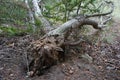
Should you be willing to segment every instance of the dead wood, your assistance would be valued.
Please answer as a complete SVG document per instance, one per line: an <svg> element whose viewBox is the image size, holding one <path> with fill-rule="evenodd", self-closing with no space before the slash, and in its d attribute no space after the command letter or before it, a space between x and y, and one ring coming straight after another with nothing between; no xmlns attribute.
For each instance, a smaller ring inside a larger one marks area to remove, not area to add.
<svg viewBox="0 0 120 80"><path fill-rule="evenodd" d="M87 15L87 16L82 15L77 17L73 19L68 21L59 27L47 33L46 34L44 37L36 41L32 42L29 48L30 56L31 54L32 59L29 65L29 76L33 76L35 75L42 74L44 71L45 70L53 65L57 64L59 62L64 61L65 56L65 52L66 46L74 46L78 45L81 41L80 40L76 41L67 41L68 36L70 36L70 32L71 32L73 28L75 29L79 27L82 27L84 25L89 25L93 26L93 28L101 30L101 29L103 25L97 24L99 23L95 21L88 18L91 17L102 16L110 14L113 12L113 3L111 2L107 2L107 3L112 5L112 7L111 11L106 13L100 14ZM104 23L105 23L109 20L105 20Z"/></svg>
<svg viewBox="0 0 120 80"><path fill-rule="evenodd" d="M30 50L32 53L31 55L33 59L32 60L29 65L30 70L29 75L32 76L38 74L36 75L42 74L44 70L52 66L53 65L57 64L59 62L64 60L64 48L62 47L63 39L62 39L59 37L46 37L46 38L38 40L34 42L30 45Z"/></svg>

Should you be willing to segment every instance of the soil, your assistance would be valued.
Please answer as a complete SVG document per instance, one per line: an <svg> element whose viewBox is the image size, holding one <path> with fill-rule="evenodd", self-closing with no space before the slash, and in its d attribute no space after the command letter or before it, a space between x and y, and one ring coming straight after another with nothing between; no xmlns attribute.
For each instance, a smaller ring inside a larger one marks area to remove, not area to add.
<svg viewBox="0 0 120 80"><path fill-rule="evenodd" d="M67 54L65 62L59 63L57 65L53 66L49 69L46 70L44 74L40 76L28 77L27 76L27 72L26 68L27 64L28 63L26 59L27 55L27 49L30 43L35 40L35 37L30 35L21 36L7 37L0 37L0 80L120 80L120 25L119 27L120 23L119 20L115 20L113 24L111 26L113 27L110 27L111 33L115 34L114 35L114 40L112 43L108 43L104 41L101 41L96 44L92 44L92 42L85 41L80 44L80 51L77 53L73 51L72 52ZM88 60L81 57L81 54L85 54L85 53L90 55L93 59L92 62L89 62Z"/></svg>

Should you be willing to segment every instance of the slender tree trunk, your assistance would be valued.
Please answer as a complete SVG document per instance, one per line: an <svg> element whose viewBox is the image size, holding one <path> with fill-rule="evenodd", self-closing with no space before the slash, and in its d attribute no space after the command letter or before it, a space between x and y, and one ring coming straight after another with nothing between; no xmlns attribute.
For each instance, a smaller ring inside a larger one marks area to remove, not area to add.
<svg viewBox="0 0 120 80"><path fill-rule="evenodd" d="M36 20L41 22L44 27L45 32L47 32L51 30L52 28L49 22L42 14L42 12L38 4L38 0L32 0L34 12L34 15ZM41 1L42 0L40 0L40 1Z"/></svg>
<svg viewBox="0 0 120 80"><path fill-rule="evenodd" d="M29 5L29 4L28 0L25 0L26 7L28 8L28 15L30 20L30 24L32 24L33 29L34 33L36 29L34 16L32 11Z"/></svg>

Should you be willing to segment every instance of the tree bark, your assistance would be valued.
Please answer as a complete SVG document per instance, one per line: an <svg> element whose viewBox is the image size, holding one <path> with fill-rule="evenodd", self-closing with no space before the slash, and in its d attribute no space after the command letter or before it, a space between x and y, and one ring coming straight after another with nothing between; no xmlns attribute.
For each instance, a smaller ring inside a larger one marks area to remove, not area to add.
<svg viewBox="0 0 120 80"><path fill-rule="evenodd" d="M28 10L28 15L30 20L30 24L31 23L33 28L33 32L37 31L36 30L35 21L33 13L29 5L29 4L28 0L25 0L25 3Z"/></svg>
<svg viewBox="0 0 120 80"><path fill-rule="evenodd" d="M42 12L38 4L38 0L33 0L32 3L33 3L33 7L35 19L41 22L44 27L45 32L47 32L51 30L52 28L49 22L42 14ZM41 1L42 0L40 0L40 1Z"/></svg>
<svg viewBox="0 0 120 80"><path fill-rule="evenodd" d="M97 23L99 22L93 21L95 20L90 20L89 17L103 16L106 15L111 14L113 11L113 7L110 12L102 14L95 14L86 16L82 15L70 20L66 22L62 25L55 29L50 31L51 27L52 28L50 24L43 16L41 10L38 5L37 0L33 0L33 5L35 17L45 26L43 27L47 29L46 34L44 37L36 41L32 42L32 43L29 47L29 49L31 53L33 59L32 60L29 65L30 71L28 72L29 76L32 76L40 74L45 70L58 62L63 61L64 61L65 55L66 46L75 46L80 43L80 41L72 42L66 42L66 36L65 38L67 31L68 33L68 30L72 28L76 29L78 27L82 27L84 25L89 25L93 26L93 28L101 30L102 26L105 26ZM108 2L112 4L112 8L113 6L114 5L110 2ZM91 56L89 60L93 60L91 58ZM109 20L108 18L107 22ZM69 35L70 34L66 35L69 36ZM87 57L88 59L88 54Z"/></svg>

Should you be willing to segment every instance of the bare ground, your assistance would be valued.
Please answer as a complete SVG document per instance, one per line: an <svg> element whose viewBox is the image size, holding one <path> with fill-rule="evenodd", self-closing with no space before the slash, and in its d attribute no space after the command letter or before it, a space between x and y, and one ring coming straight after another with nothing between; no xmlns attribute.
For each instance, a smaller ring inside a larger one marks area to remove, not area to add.
<svg viewBox="0 0 120 80"><path fill-rule="evenodd" d="M65 62L61 63L59 63L56 65L47 70L46 70L44 74L40 76L35 76L31 78L27 77L26 73L27 71L25 68L27 64L26 55L27 51L27 47L35 38L32 36L28 35L20 37L17 36L13 37L0 37L0 80L120 80L120 25L120 20L115 20L111 28L110 26L111 33L115 34L114 36L114 40L111 44L103 41L98 42L97 44L92 44L90 41L89 43L86 41L81 42L80 47L78 53L77 53L73 51L67 55L66 58ZM81 58L81 54L83 54L86 53L90 55L93 59L92 63L91 63L85 59Z"/></svg>

